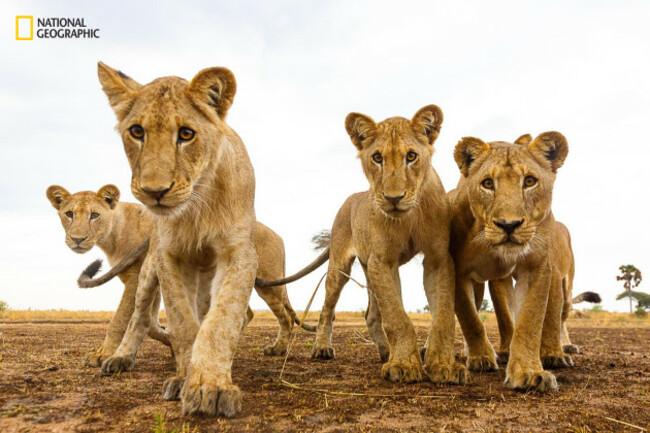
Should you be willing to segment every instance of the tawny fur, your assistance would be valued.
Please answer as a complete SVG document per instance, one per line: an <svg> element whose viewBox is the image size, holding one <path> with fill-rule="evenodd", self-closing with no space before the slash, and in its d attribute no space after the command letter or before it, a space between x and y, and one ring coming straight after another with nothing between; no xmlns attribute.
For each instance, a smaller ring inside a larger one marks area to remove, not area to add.
<svg viewBox="0 0 650 433"><path fill-rule="evenodd" d="M575 262L571 244L570 234L566 226L559 221L555 221L552 236L551 247L553 251L552 257L554 258L553 269L559 274L559 284L561 284L563 300L561 304L556 302L552 304L557 310L553 311L547 310L547 318L544 323L543 337L549 337L560 338L560 343L564 352L568 354L579 353L579 348L571 342L566 324L567 319L572 309L572 304L586 301L597 303L601 301L600 296L593 292L584 292L572 298ZM490 294L494 304L500 333L500 347L497 353L500 359L507 360L509 356L510 345L514 331L514 320L512 313L516 314L512 281L490 283ZM551 357L541 359L545 367L552 368L572 366L572 360L568 357ZM560 335L554 330L557 325L557 317L561 317L561 331ZM559 312L556 307L562 307ZM556 341L552 346L558 345Z"/></svg>
<svg viewBox="0 0 650 433"><path fill-rule="evenodd" d="M119 202L120 191L113 185L106 185L97 192L83 191L72 195L62 186L52 185L47 190L46 195L58 214L65 231L65 241L67 246L77 253L86 253L96 244L105 253L110 264L116 265L150 235L153 224L143 205ZM126 268L119 276L125 287L118 309L109 323L106 335L100 348L84 357L84 366L98 366L116 350L122 339L135 307L135 297L138 281L138 277L143 261L141 257ZM149 319L150 326L143 330L153 338L169 346L171 345L167 332L159 326L158 318L160 302L160 292L157 288L145 313Z"/></svg>
<svg viewBox="0 0 650 433"><path fill-rule="evenodd" d="M254 243L256 224L254 206L255 176L242 139L225 123L225 116L233 101L236 89L235 77L227 68L209 68L201 71L189 82L177 77L160 78L142 86L119 72L101 63L97 66L99 79L118 120L117 129L122 139L132 172L131 192L156 216L150 251L155 251L155 273L160 282L171 330L171 338L176 360L176 375L164 382L163 397L167 399L181 398L184 414L197 414L233 416L241 410L241 392L231 379L232 362L246 314L258 266ZM210 285L210 307L201 323L191 302L197 297L200 277L212 271L216 273ZM189 129L193 134L181 134Z"/></svg>
<svg viewBox="0 0 650 433"><path fill-rule="evenodd" d="M454 156L462 174L457 188L450 192L453 212L451 244L456 268L456 312L463 331L468 351L467 366L472 370L488 370L497 368L495 352L487 338L484 326L478 315L474 293L475 285L489 281L493 284L510 285L513 277L518 281L514 295L515 310L518 314L510 348L510 356L506 370L506 383L509 388L524 389L533 388L542 391L558 389L555 377L542 367L542 359L560 359L570 362L560 346L561 313L564 300L555 249L551 247L555 224L551 208L553 186L557 169L562 166L568 152L568 145L565 138L557 132L546 132L533 139L529 136L523 136L514 143L498 142L486 143L477 138L463 138L456 147ZM504 224L518 222L508 236Z"/></svg>
<svg viewBox="0 0 650 433"><path fill-rule="evenodd" d="M152 268L148 279L138 286L135 303L136 307L121 343L113 355L103 362L101 370L105 374L111 374L131 370L134 365L136 355L144 336L144 331L149 326L148 317L146 313L149 303L153 298L153 291L158 289L157 285L147 283L147 281L157 279L155 272L155 252L152 257L147 259L147 265ZM314 325L301 324L289 301L286 290L286 286L282 285L262 289L257 283L255 287L258 294L268 305L278 321L279 329L275 342L264 347L263 354L271 356L282 355L286 353L292 328L294 322L299 324L308 331L315 332ZM264 225L258 222L255 234L255 247L259 258L258 277L272 279L280 279L284 277L285 257L284 245L281 237ZM215 272L207 272L198 279L201 283L197 291L196 308L196 313L201 319L209 309L210 299L210 285ZM246 325L253 316L253 311L249 308L247 312ZM142 252L143 260L147 251Z"/></svg>
<svg viewBox="0 0 650 433"><path fill-rule="evenodd" d="M370 184L368 191L351 195L338 212L331 231L330 258L326 282L326 296L311 357L326 359L334 357L331 339L335 305L356 257L362 263L369 289L367 323L370 334L385 362L381 371L383 377L392 381L414 382L422 380L422 365L417 347L414 329L402 305L398 268L420 252L424 254L424 288L431 308L432 320L423 370L433 382L467 383L467 370L455 361L453 352L454 330L454 267L449 251L450 205L440 180L431 164L433 145L443 120L441 110L432 104L419 110L412 120L396 117L377 123L363 114L351 113L346 120L346 129L358 151L364 172Z"/></svg>

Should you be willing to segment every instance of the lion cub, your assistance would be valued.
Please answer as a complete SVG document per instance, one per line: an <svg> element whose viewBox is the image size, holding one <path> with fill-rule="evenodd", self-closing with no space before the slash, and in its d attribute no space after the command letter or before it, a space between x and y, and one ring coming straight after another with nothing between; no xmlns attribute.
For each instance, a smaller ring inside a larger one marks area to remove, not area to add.
<svg viewBox="0 0 650 433"><path fill-rule="evenodd" d="M553 265L554 271L559 273L559 278L554 278L553 284L560 284L562 293L562 303L553 302L554 310L547 309L544 323L543 336L543 341L555 340L554 345L559 340L565 354L579 353L579 348L571 342L566 323L573 304L584 302L598 303L602 300L596 292L584 292L572 298L575 264L570 234L566 226L555 220L551 245L555 261ZM515 304L514 290L511 277L506 279L489 282L490 292L493 302L499 328L500 338L500 347L497 353L500 360L507 360L514 331L514 322L513 315L517 316L519 305ZM550 368L567 367L573 365L572 359L568 357L547 357L542 358L543 367ZM477 306L482 300L482 294L477 294ZM558 333L558 318L561 318L561 325ZM521 142L521 137L517 142Z"/></svg>
<svg viewBox="0 0 650 433"><path fill-rule="evenodd" d="M349 197L339 211L332 227L325 302L320 317L311 357L328 359L335 355L331 340L334 309L355 258L359 259L365 273L370 294L368 329L373 340L386 360L381 371L383 377L392 381L414 382L422 380L422 363L417 349L415 332L402 304L398 268L420 252L424 254L424 287L431 310L432 320L424 362L424 371L433 382L466 383L469 378L465 367L455 362L453 350L454 332L454 265L449 252L450 205L441 181L431 164L434 142L438 136L443 119L442 111L434 104L419 110L411 120L395 117L376 123L368 116L352 112L346 118L346 129L359 154L364 172L370 184L370 190Z"/></svg>
<svg viewBox="0 0 650 433"><path fill-rule="evenodd" d="M78 254L87 253L96 244L106 255L110 264L115 265L150 235L152 226L152 219L142 205L119 202L120 192L115 185L105 185L97 193L88 191L71 194L62 186L52 185L47 189L46 196L57 211L66 233L65 241L68 247ZM135 307L135 296L138 284L138 276L144 260L140 259L130 266L119 276L125 287L118 309L109 324L105 338L99 350L84 357L84 364L88 366L98 366L116 350L122 339ZM160 292L158 289L146 314L150 316L151 325L147 328L149 336L168 346L171 345L167 332L159 326L158 317L160 302Z"/></svg>
<svg viewBox="0 0 650 433"><path fill-rule="evenodd" d="M467 345L468 352L467 365L470 370L497 369L495 352L487 337L484 326L477 313L473 289L475 284L487 281L507 283L513 276L517 282L514 299L518 313L506 373L507 387L518 389L534 388L541 391L558 389L555 377L543 368L541 359L566 359L560 344L560 314L563 298L560 273L553 269L558 260L556 248L552 248L555 224L551 208L553 186L557 170L561 167L568 153L568 145L564 136L557 132L546 132L526 144L499 142L486 143L477 138L465 137L456 145L454 156L462 174L457 188L451 196L453 210L451 248L456 268L456 311ZM544 327L546 336L541 338ZM553 321L544 325L545 320Z"/></svg>

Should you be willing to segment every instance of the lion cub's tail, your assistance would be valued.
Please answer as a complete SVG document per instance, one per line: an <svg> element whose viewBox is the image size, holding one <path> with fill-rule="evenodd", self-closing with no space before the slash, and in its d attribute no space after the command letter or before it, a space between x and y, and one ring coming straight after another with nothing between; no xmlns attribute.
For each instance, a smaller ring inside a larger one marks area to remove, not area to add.
<svg viewBox="0 0 650 433"><path fill-rule="evenodd" d="M103 275L97 278L92 278L100 271L102 264L102 260L97 260L90 264L81 274L77 281L79 288L90 288L99 286L107 282L127 269L146 254L149 248L149 238L148 238L126 255L118 264Z"/></svg>
<svg viewBox="0 0 650 433"><path fill-rule="evenodd" d="M325 249L314 261L298 272L288 277L282 278L284 279L270 281L256 278L255 283L257 287L264 288L274 286L284 285L295 281L305 276L314 271L327 261L329 258L330 231L323 231L312 238L312 241L315 245L315 250Z"/></svg>
<svg viewBox="0 0 650 433"><path fill-rule="evenodd" d="M599 294L598 294L594 292L589 291L581 293L572 299L572 303L575 304L582 302L599 303L601 302L601 298Z"/></svg>

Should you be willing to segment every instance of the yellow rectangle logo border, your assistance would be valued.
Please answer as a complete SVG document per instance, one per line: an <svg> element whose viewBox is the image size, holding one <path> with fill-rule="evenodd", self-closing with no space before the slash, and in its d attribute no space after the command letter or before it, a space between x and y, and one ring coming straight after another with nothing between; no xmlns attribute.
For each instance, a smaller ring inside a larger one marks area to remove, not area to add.
<svg viewBox="0 0 650 433"><path fill-rule="evenodd" d="M33 16L16 16L16 40L33 40ZM21 38L19 35L19 20L21 19L29 19L30 21L30 36L27 38Z"/></svg>

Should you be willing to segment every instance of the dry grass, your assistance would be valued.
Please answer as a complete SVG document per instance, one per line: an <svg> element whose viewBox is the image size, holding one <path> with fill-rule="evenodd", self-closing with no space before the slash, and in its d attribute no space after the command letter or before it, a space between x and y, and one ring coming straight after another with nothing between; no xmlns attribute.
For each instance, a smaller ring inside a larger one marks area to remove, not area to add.
<svg viewBox="0 0 650 433"><path fill-rule="evenodd" d="M108 323L113 315L112 311L80 311L58 310L8 310L0 313L0 322L31 322L35 323L44 322L71 322ZM592 326L618 326L625 327L650 326L650 317L641 318L627 313L620 313L603 311L599 312L593 312L589 310L577 310L572 313L568 323L577 325L582 324ZM364 316L362 311L356 312L336 312L336 324L342 324L356 322ZM415 322L429 322L429 313L409 313L409 317ZM496 324L495 314L491 312L480 312L481 318L486 324ZM255 311L255 317L262 319L275 319L271 311ZM319 311L307 314L307 322L318 322ZM161 311L161 320L165 320L165 312ZM299 317L302 317L302 312L298 312Z"/></svg>

